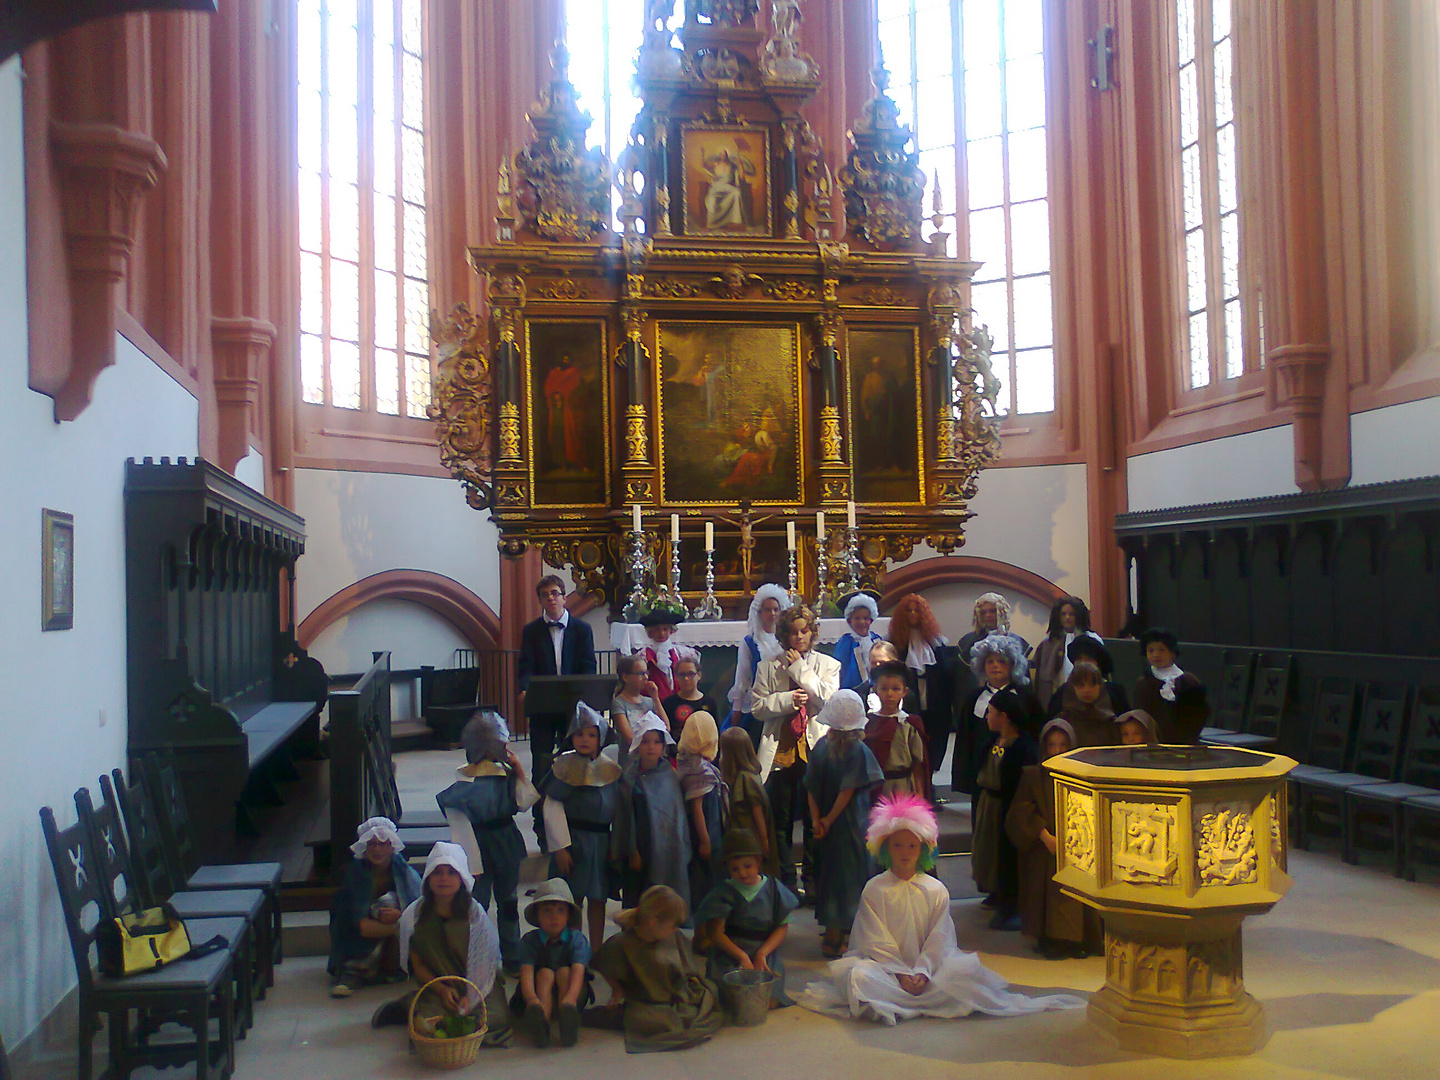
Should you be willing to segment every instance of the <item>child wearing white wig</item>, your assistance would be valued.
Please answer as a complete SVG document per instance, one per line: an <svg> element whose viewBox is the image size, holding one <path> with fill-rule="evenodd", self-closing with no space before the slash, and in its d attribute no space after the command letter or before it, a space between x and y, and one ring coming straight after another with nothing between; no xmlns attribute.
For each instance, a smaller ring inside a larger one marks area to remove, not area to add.
<svg viewBox="0 0 1440 1080"><path fill-rule="evenodd" d="M789 593L779 584L768 583L760 586L752 599L747 620L747 634L738 647L734 679L728 696L732 709L723 727L742 726L750 736L754 747L758 750L763 724L754 714L753 683L762 663L779 657L785 650L775 635L777 621L781 613L790 607Z"/></svg>
<svg viewBox="0 0 1440 1080"><path fill-rule="evenodd" d="M611 841L611 857L619 872L625 907L633 907L648 887L664 884L674 890L688 906L690 897L689 872L692 850L684 797L678 775L667 759L667 748L675 744L665 721L651 712L635 721L628 759L620 783L620 799Z"/></svg>
<svg viewBox="0 0 1440 1080"><path fill-rule="evenodd" d="M911 794L879 799L869 817L868 848L884 870L865 885L845 956L829 964L830 982L810 984L798 1000L803 1007L836 1016L890 1024L920 1016L955 1018L977 1012L1010 1017L1050 1009L1083 1008L1085 999L1065 994L1032 998L1008 991L1005 979L984 967L975 954L962 951L957 944L948 891L941 881L923 871L933 866L939 834L935 813L926 799Z"/></svg>
<svg viewBox="0 0 1440 1080"><path fill-rule="evenodd" d="M833 656L841 665L840 688L856 689L869 680L870 652L874 645L885 640L870 628L880 614L875 599L864 593L857 593L846 602L844 616L849 628L834 647Z"/></svg>
<svg viewBox="0 0 1440 1080"><path fill-rule="evenodd" d="M499 937L495 924L471 894L475 883L464 848L450 842L435 843L424 867L421 897L408 906L400 918L399 931L401 964L409 969L417 989L379 1008L372 1019L373 1027L405 1024L416 993L433 979L445 975L463 976L477 987L479 994L453 982L441 983L427 989L416 1007L416 1016L454 1015L471 1013L483 998L486 1007L488 1028L483 1041L486 1046L506 1045L511 1037L508 1006L499 972L501 961Z"/></svg>

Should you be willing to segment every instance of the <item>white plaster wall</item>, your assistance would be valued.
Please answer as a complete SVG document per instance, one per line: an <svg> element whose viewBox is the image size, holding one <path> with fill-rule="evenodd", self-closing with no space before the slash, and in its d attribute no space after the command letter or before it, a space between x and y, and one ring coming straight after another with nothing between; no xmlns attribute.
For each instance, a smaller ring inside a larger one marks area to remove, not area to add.
<svg viewBox="0 0 1440 1080"><path fill-rule="evenodd" d="M98 378L94 402L74 423L55 424L50 399L29 390L25 302L24 204L19 65L14 59L0 66L0 253L0 429L0 546L6 571L0 575L0 654L11 672L0 729L0 865L6 866L6 887L0 890L0 1006L0 1033L11 1046L29 1033L75 982L74 968L37 811L50 804L63 827L74 822L73 792L81 785L96 789L98 775L124 763L126 742L125 601L123 537L123 470L126 457L196 455L198 411L194 398L123 338L118 341L117 364ZM41 509L46 507L72 513L76 521L74 629L40 632Z"/></svg>
<svg viewBox="0 0 1440 1080"><path fill-rule="evenodd" d="M307 650L332 674L363 672L371 665L373 651L390 650L392 669L408 669L428 665L439 667L453 667L454 649L473 647L448 621L421 605L398 599L381 599L364 604L325 629Z"/></svg>
<svg viewBox="0 0 1440 1080"><path fill-rule="evenodd" d="M991 590L989 586L967 583L956 583L937 586L920 591L939 620L943 632L952 645L973 629L973 613L975 601L983 593ZM1001 590L1011 602L1011 629L1033 646L1042 639L1049 619L1050 605L1025 597L1019 596L1008 590Z"/></svg>
<svg viewBox="0 0 1440 1080"><path fill-rule="evenodd" d="M1128 507L1132 512L1296 493L1292 426L1281 426L1131 457L1128 462Z"/></svg>
<svg viewBox="0 0 1440 1080"><path fill-rule="evenodd" d="M1352 468L1351 484L1358 485L1440 475L1440 397L1434 397L1355 414L1351 416Z"/></svg>
<svg viewBox="0 0 1440 1080"><path fill-rule="evenodd" d="M295 473L295 510L306 519L307 552L297 564L297 618L302 619L331 595L373 574L394 569L424 570L448 576L473 591L498 614L500 601L498 534L487 515L468 507L460 483L449 479L394 474L302 469ZM408 632L396 626L395 641Z"/></svg>
<svg viewBox="0 0 1440 1080"><path fill-rule="evenodd" d="M266 494L265 485L266 475L264 458L259 451L251 447L246 456L237 462L233 475L240 481L261 494Z"/></svg>

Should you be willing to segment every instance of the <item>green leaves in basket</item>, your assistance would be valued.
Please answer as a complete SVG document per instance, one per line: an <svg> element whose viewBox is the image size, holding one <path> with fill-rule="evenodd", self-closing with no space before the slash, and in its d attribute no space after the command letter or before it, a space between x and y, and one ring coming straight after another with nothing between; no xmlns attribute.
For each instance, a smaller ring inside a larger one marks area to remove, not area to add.
<svg viewBox="0 0 1440 1080"><path fill-rule="evenodd" d="M434 1038L456 1039L475 1034L479 1029L479 1021L477 1017L468 1015L462 1016L447 1015L437 1019Z"/></svg>

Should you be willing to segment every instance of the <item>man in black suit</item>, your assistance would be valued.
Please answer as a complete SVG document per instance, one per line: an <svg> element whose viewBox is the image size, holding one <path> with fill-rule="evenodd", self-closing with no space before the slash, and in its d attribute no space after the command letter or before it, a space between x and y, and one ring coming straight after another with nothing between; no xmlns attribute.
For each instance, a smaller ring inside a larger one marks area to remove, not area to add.
<svg viewBox="0 0 1440 1080"><path fill-rule="evenodd" d="M518 671L522 710L525 691L532 676L595 674L597 667L592 629L583 620L571 617L565 607L565 587L559 576L549 575L537 582L536 591L542 610L542 617L525 625L522 631L518 661ZM541 714L529 717L533 777L537 785L550 770L555 754L556 744L568 728L570 718L562 714ZM542 802L534 807L535 830L542 851L549 850L541 813Z"/></svg>

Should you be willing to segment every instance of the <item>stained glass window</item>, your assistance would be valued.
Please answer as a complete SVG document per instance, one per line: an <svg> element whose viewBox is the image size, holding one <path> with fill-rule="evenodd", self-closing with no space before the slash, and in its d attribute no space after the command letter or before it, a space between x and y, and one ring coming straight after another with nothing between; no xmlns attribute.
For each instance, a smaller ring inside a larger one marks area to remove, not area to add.
<svg viewBox="0 0 1440 1080"><path fill-rule="evenodd" d="M400 416L424 417L431 395L422 26L422 0L300 0L298 97L302 391L305 402Z"/></svg>
<svg viewBox="0 0 1440 1080"><path fill-rule="evenodd" d="M1196 389L1242 375L1247 370L1242 295L1240 207L1238 184L1236 121L1234 103L1234 45L1231 20L1231 0L1176 0L1176 19L1179 163L1181 199L1180 228L1184 275L1186 386Z"/></svg>
<svg viewBox="0 0 1440 1080"><path fill-rule="evenodd" d="M1055 409L1055 370L1046 127L1046 74L1043 55L1043 18L1041 0L878 0L879 40L902 121L915 129L921 165L931 185L938 181L945 211L959 210L949 249L982 264L974 278L972 301L979 321L987 325L995 341L992 362L1002 385L1000 411L1007 414L1049 413Z"/></svg>

